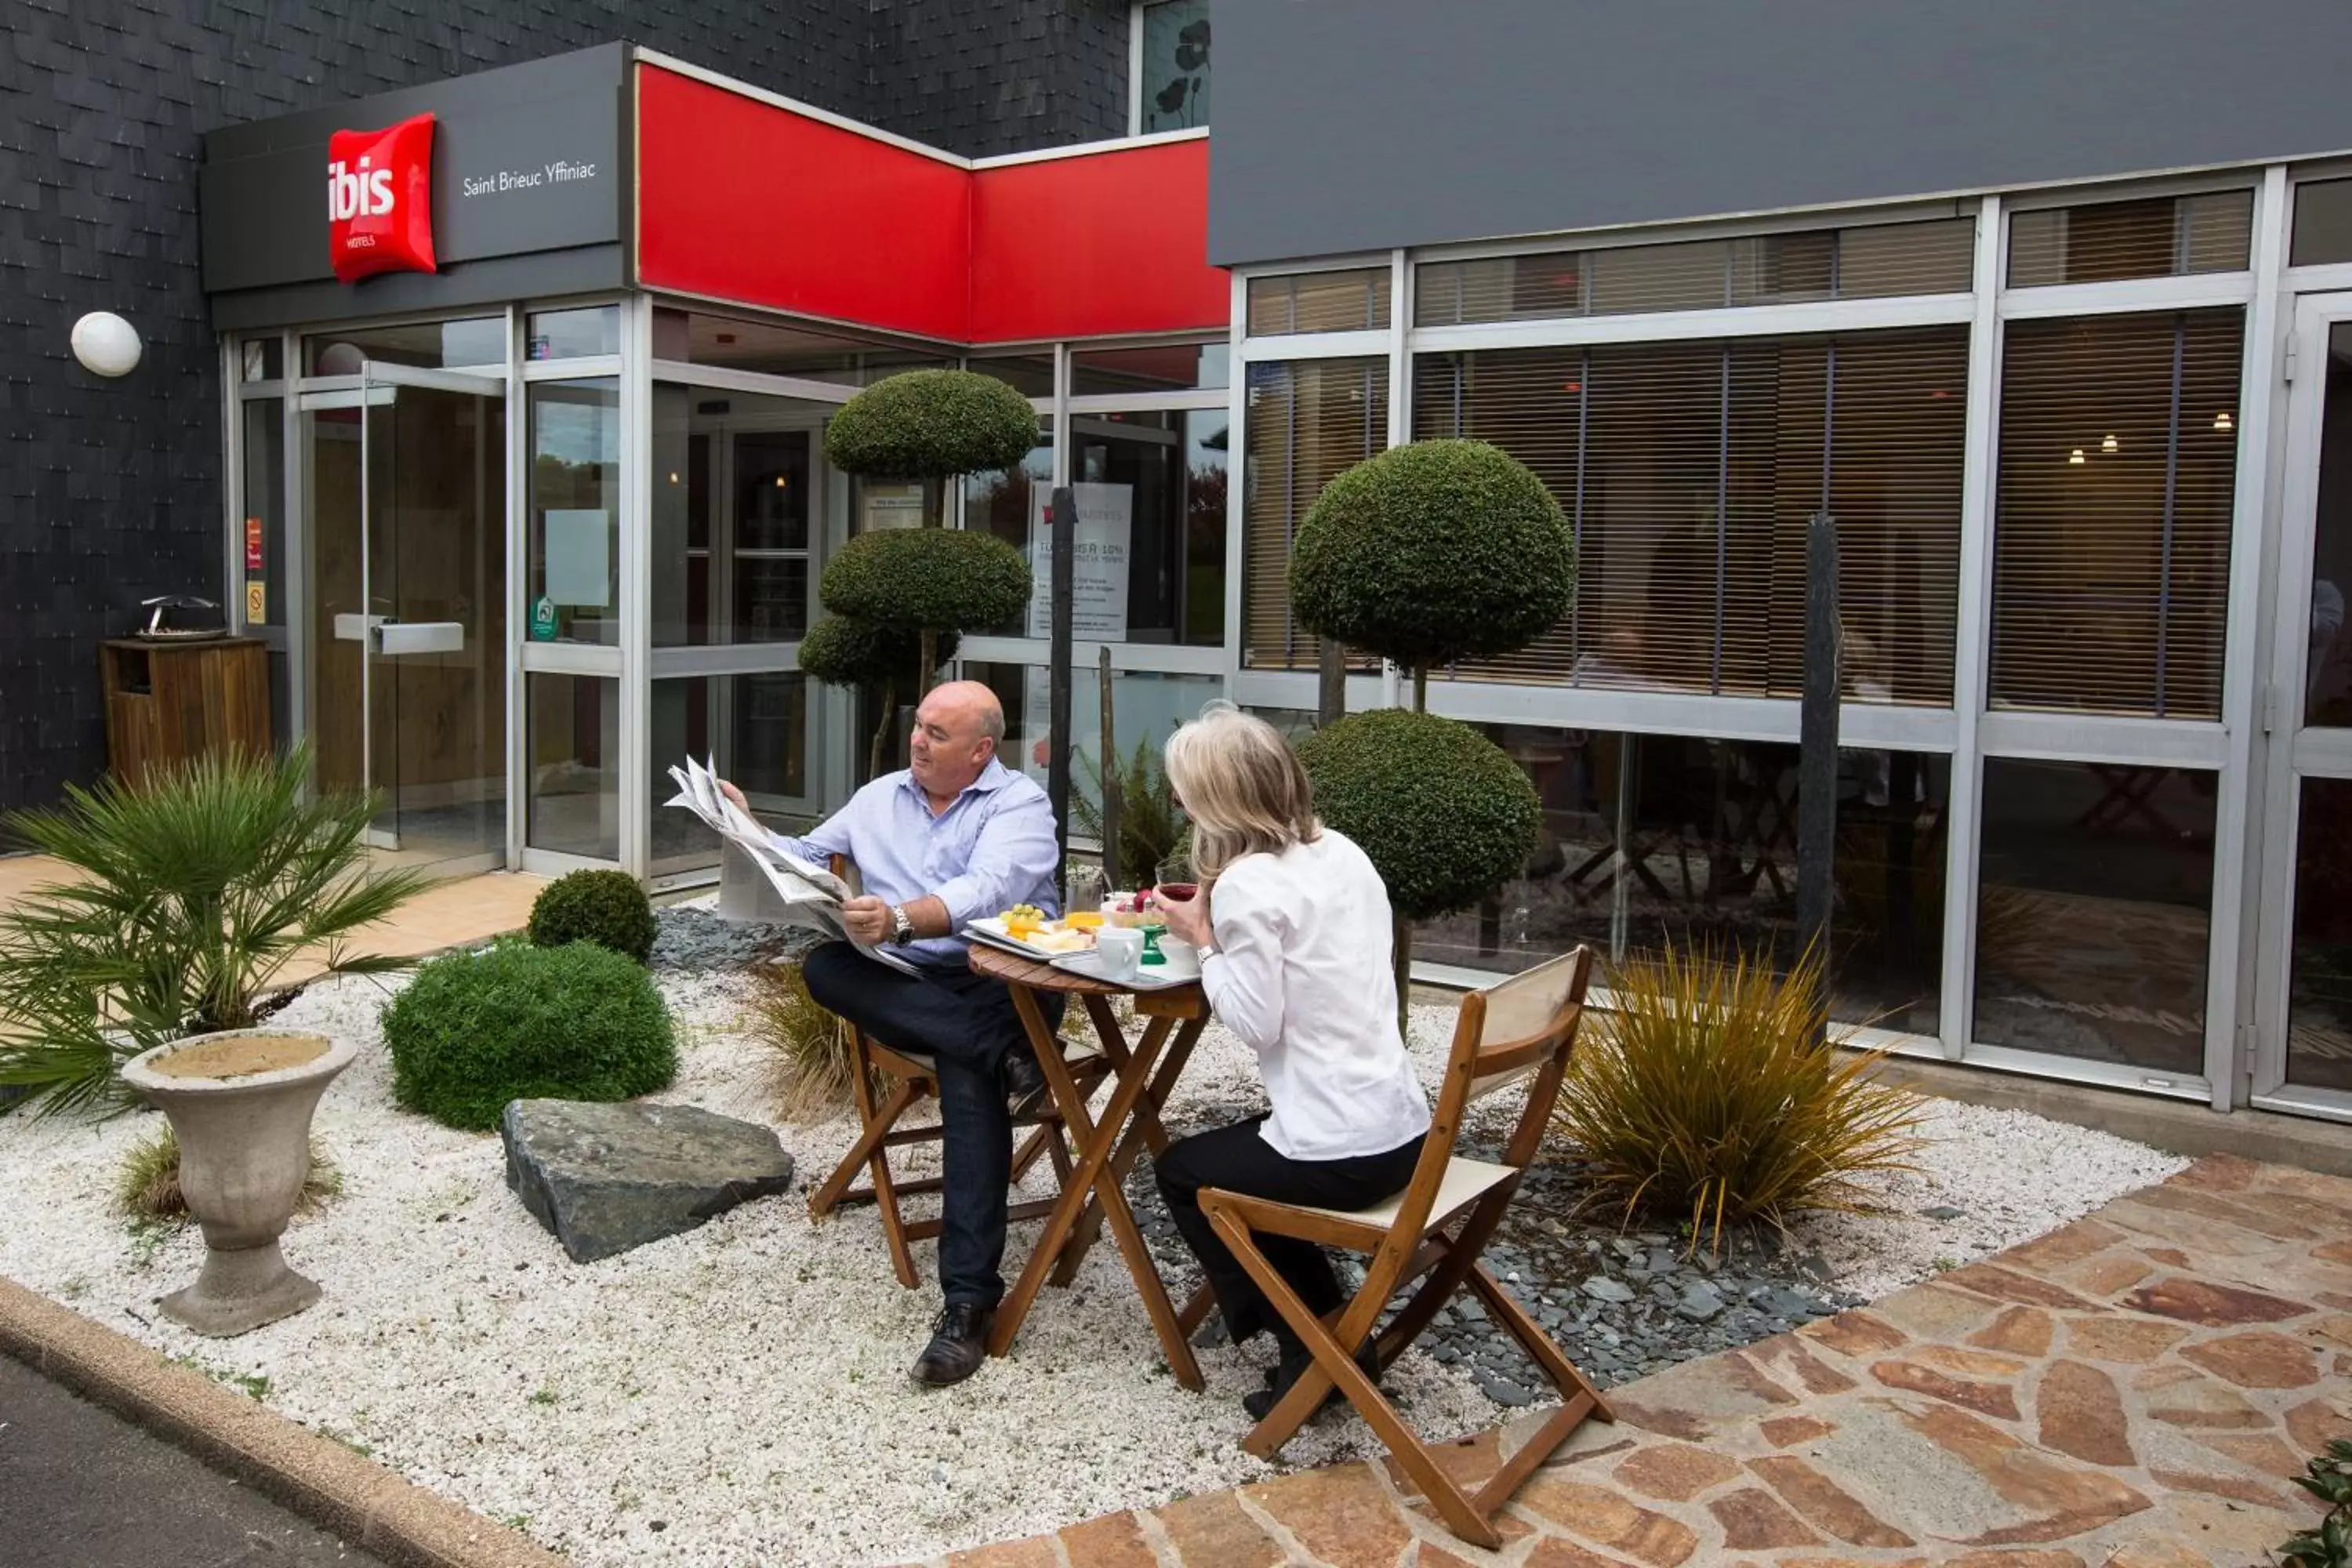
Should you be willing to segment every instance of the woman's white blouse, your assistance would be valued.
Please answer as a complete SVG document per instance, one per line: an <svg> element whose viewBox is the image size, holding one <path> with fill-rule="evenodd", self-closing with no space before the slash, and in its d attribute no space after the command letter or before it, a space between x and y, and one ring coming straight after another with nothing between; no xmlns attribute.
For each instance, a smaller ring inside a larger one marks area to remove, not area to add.
<svg viewBox="0 0 2352 1568"><path fill-rule="evenodd" d="M1202 985L1218 1018L1256 1051L1272 1110L1260 1133L1276 1152L1293 1160L1321 1161L1387 1152L1428 1129L1429 1108L1397 1027L1391 907L1381 878L1360 847L1327 827L1314 842L1243 858L1227 868L1211 890L1215 950L1202 963Z"/></svg>

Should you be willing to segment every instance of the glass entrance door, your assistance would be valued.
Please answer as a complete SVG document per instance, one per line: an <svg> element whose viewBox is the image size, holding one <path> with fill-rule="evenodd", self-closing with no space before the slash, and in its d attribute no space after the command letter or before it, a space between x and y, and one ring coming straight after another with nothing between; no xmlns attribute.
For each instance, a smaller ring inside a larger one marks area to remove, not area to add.
<svg viewBox="0 0 2352 1568"><path fill-rule="evenodd" d="M2298 306L2276 616L2263 718L2269 734L2254 1101L2273 1108L2352 1119L2352 626L2347 624L2347 597L2352 594L2352 294L2305 298Z"/></svg>
<svg viewBox="0 0 2352 1568"><path fill-rule="evenodd" d="M505 386L494 380L366 362L352 389L309 394L300 403L310 539L309 721L321 788L373 787L382 798L370 839L381 857L448 874L503 864L506 857L506 561Z"/></svg>

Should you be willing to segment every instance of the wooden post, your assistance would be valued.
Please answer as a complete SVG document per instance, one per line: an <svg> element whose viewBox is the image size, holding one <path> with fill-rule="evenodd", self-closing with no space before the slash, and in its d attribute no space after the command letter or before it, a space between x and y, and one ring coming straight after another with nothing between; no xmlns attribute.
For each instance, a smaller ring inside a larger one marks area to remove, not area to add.
<svg viewBox="0 0 2352 1568"><path fill-rule="evenodd" d="M1100 811L1103 885L1106 894L1118 889L1120 819L1123 812L1123 785L1115 738L1112 658L1108 646L1099 650L1097 666L1099 703Z"/></svg>
<svg viewBox="0 0 2352 1568"><path fill-rule="evenodd" d="M1053 738L1048 762L1048 794L1055 825L1057 853L1055 885L1065 886L1068 839L1069 812L1076 509L1074 490L1064 486L1054 490L1050 506L1052 557L1050 591L1049 694L1048 730Z"/></svg>
<svg viewBox="0 0 2352 1568"><path fill-rule="evenodd" d="M1838 544L1835 521L1825 511L1813 514L1808 528L1804 683L1801 716L1797 902L1798 935L1801 951L1820 960L1827 985L1836 811L1839 693L1837 605Z"/></svg>

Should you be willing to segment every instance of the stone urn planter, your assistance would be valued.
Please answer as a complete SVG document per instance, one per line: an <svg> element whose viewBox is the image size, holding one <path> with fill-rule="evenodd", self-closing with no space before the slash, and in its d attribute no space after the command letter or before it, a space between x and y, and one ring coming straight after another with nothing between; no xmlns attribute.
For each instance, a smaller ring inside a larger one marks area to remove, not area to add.
<svg viewBox="0 0 2352 1568"><path fill-rule="evenodd" d="M328 1084L352 1063L357 1052L351 1041L298 1030L257 1028L191 1037L143 1052L121 1068L126 1082L166 1113L181 1149L181 1185L208 1247L197 1281L160 1302L164 1314L202 1335L231 1337L300 1311L319 1299L320 1286L289 1268L278 1245L310 1173L310 1130L315 1109Z"/></svg>

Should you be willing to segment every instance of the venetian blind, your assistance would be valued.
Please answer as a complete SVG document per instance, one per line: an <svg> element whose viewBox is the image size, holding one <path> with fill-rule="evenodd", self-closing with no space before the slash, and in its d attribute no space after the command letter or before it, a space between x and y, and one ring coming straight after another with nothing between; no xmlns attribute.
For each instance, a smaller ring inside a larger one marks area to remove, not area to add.
<svg viewBox="0 0 2352 1568"><path fill-rule="evenodd" d="M2243 322L2239 308L2011 322L2005 334L1996 500L1990 703L1995 707L2211 720L2220 716Z"/></svg>
<svg viewBox="0 0 2352 1568"><path fill-rule="evenodd" d="M1252 363L1247 374L1244 514L1244 662L1254 668L1313 668L1318 662L1318 638L1298 627L1291 613L1287 584L1293 542L1299 524L1328 480L1387 446L1388 365L1384 357Z"/></svg>
<svg viewBox="0 0 2352 1568"><path fill-rule="evenodd" d="M1961 217L1849 228L1425 263L1416 269L1414 324L1434 326L1968 291L1971 287L1975 219Z"/></svg>
<svg viewBox="0 0 2352 1568"><path fill-rule="evenodd" d="M1254 336L1387 329L1390 321L1391 271L1384 267L1251 279L1247 287L1247 333Z"/></svg>
<svg viewBox="0 0 2352 1568"><path fill-rule="evenodd" d="M2007 283L2011 289L2245 269L2249 263L2252 193L2242 190L2023 211L2010 219Z"/></svg>
<svg viewBox="0 0 2352 1568"><path fill-rule="evenodd" d="M1809 518L1826 504L1840 522L1848 700L1942 705L1951 700L1965 423L1966 328L1955 327L1864 334L1476 352L1420 356L1415 364L1415 438L1459 436L1494 442L1530 466L1559 499L1579 536L1580 591L1569 618L1530 648L1453 671L1465 679L1757 696L1801 694L1805 535Z"/></svg>

